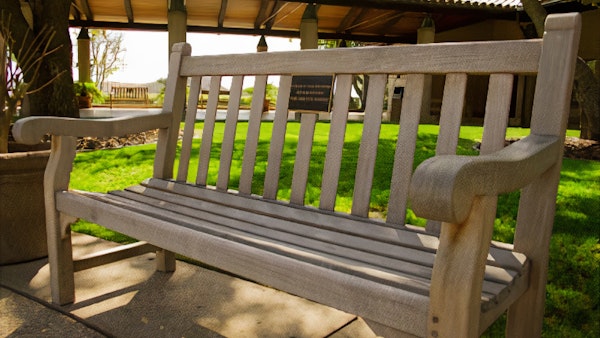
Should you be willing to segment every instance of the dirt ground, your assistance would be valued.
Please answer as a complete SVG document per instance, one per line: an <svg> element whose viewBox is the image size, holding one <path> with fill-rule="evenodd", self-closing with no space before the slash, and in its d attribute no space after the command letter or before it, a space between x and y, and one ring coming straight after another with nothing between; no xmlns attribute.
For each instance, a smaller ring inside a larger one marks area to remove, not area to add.
<svg viewBox="0 0 600 338"><path fill-rule="evenodd" d="M109 148L118 148L123 146L134 145L156 142L158 134L156 130L142 133L129 135L126 137L117 137L97 139L95 138L84 138L79 140L78 145L78 150L89 150ZM572 137L567 137L565 141L565 148L564 157L576 159L585 159L589 160L600 161L600 142Z"/></svg>

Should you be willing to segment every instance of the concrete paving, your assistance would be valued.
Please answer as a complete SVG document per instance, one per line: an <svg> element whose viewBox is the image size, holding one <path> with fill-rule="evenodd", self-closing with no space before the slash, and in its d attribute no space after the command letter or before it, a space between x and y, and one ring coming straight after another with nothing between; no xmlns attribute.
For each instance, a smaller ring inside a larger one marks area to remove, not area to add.
<svg viewBox="0 0 600 338"><path fill-rule="evenodd" d="M79 272L75 274L76 290L76 303L62 307L50 304L49 268L46 259L18 264L0 266L0 337L50 337L57 336L80 337L336 337L375 337L362 318L232 276L180 261L174 273L163 273L155 271L154 254L147 254ZM90 236L74 234L74 257L116 245Z"/></svg>

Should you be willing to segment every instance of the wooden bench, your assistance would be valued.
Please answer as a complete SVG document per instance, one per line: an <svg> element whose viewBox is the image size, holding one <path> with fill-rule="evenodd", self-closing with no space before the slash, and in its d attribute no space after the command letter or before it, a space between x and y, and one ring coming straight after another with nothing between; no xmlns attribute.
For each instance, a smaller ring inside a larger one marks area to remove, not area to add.
<svg viewBox="0 0 600 338"><path fill-rule="evenodd" d="M112 86L110 93L110 108L112 109L114 103L142 103L147 106L149 102L148 87L144 86Z"/></svg>
<svg viewBox="0 0 600 338"><path fill-rule="evenodd" d="M162 114L102 120L84 120L37 116L18 121L14 129L18 140L34 144L46 133L52 133L52 150L45 181L52 295L54 303L65 304L74 301L74 272L105 262L104 256L90 257L81 262L72 262L69 224L77 216L147 242L127 246L134 253L110 252L108 261L157 249L158 270L171 271L176 267L173 251L274 288L359 315L380 335L389 336L477 336L508 309L507 336L531 337L540 335L544 308L547 262L580 27L579 14L549 16L543 40L454 43L213 56L192 56L189 44L174 46ZM75 152L75 137L119 135L160 128L152 178L127 189L106 194L68 190L69 177ZM336 74L336 84L318 208L305 203L316 114L302 114L297 142L286 136L291 76L299 74ZM468 74L490 74L481 156L455 156ZM412 170L425 80L430 73L446 75L436 155ZM505 131L510 107L513 80L516 74L538 75L530 136L504 148ZM377 154L383 102L388 74L408 74L395 154ZM357 158L345 158L345 135L352 74L370 74L370 83L362 137ZM491 242L498 194L522 188L514 244ZM391 171L386 218L369 217L373 175ZM255 76L253 104L244 140L236 139L239 100L243 76ZM341 162L357 166L350 213L335 211ZM212 76L210 96L199 151L194 138L196 104L202 76ZM222 139L215 130L215 115L221 76L233 76L229 106ZM274 122L260 121L267 74L281 76ZM407 205L434 225L441 220L441 234L404 224ZM191 84L180 157L175 159L189 76ZM257 154L259 131L268 124L271 131L268 154ZM386 167L375 167L377 155L389 157ZM264 187L252 186L254 175L264 175ZM281 159L284 151L295 153L293 164ZM220 153L216 167L209 161L211 151ZM282 173L294 172L290 183L280 179ZM232 166L241 167L241 175L231 175ZM279 200L283 191L290 191L289 200ZM217 173L216 183L207 178L214 169ZM199 157L199 166L189 164Z"/></svg>

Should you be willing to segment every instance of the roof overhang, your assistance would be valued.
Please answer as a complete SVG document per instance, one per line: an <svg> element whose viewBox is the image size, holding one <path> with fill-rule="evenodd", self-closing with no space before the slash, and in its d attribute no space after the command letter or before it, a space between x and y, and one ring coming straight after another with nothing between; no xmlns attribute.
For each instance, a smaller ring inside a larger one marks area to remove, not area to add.
<svg viewBox="0 0 600 338"><path fill-rule="evenodd" d="M269 0L107 0L72 0L70 19L71 26L94 28L167 31L168 5L175 5L179 2L184 4L183 8L187 13L187 22L188 32L220 33L290 37L299 37L299 28L302 15L308 3L314 3L317 7L319 38L326 39L340 39L379 42L415 42L416 32L427 15L432 17L439 32L491 18L514 18L520 7L520 0L326 0L289 0L283 1Z"/></svg>

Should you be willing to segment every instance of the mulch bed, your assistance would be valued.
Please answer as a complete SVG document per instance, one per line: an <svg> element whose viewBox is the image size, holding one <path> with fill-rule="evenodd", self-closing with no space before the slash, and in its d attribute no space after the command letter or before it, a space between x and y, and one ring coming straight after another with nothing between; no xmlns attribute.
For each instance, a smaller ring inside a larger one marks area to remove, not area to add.
<svg viewBox="0 0 600 338"><path fill-rule="evenodd" d="M600 161L600 142L591 140L582 139L574 137L567 137L565 141L565 148L564 157L576 159L584 159L589 160Z"/></svg>
<svg viewBox="0 0 600 338"><path fill-rule="evenodd" d="M138 134L134 134L123 137L97 138L82 138L78 140L78 150L92 150L112 148L119 148L125 146L136 145L156 142L158 135L158 130L143 132ZM581 159L600 161L600 143L597 141L582 139L574 137L567 137L565 143L564 158ZM507 141L508 143L516 141L515 138Z"/></svg>
<svg viewBox="0 0 600 338"><path fill-rule="evenodd" d="M126 146L137 145L156 142L158 137L158 129L145 132L127 135L123 137L115 137L99 138L87 137L78 139L77 148L79 150L93 150L104 149L119 148Z"/></svg>

